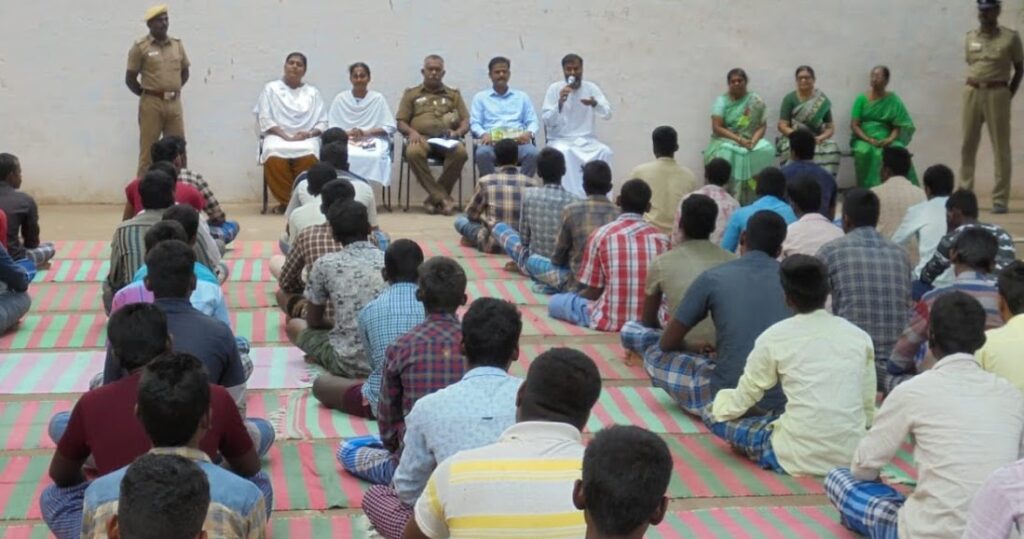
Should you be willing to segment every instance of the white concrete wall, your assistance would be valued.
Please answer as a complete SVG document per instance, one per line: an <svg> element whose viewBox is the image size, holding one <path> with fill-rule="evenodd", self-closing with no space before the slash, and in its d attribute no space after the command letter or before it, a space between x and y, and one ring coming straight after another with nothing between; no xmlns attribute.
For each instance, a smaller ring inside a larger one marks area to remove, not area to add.
<svg viewBox="0 0 1024 539"><path fill-rule="evenodd" d="M779 101L792 88L794 67L805 63L816 67L819 86L834 100L840 145L848 146L849 108L855 95L866 88L869 68L883 62L893 70L892 89L904 98L919 128L911 147L920 169L939 161L958 168L964 32L977 24L972 0L541 0L506 2L423 0L316 1L312 0L171 0L171 34L182 38L192 61L192 78L184 93L191 166L213 181L220 197L227 201L257 200L262 177L256 164L252 106L262 83L280 75L285 54L296 49L311 58L307 80L319 87L328 100L347 86L347 64L365 60L373 69L372 87L384 93L395 108L403 88L417 84L423 55L435 52L447 57L447 81L468 96L487 85L486 62L497 53L512 58L513 85L530 93L538 110L547 84L561 77L559 58L571 50L585 57L585 76L601 85L615 108L613 120L599 123L599 135L616 150L615 179L621 183L633 165L649 159L649 131L657 125L672 124L681 133L681 161L696 170L709 133L709 108L715 96L725 90L725 72L734 65L747 68L753 88L772 105L769 137L774 137ZM27 188L43 201L116 202L134 170L137 151L136 99L122 84L126 55L133 40L147 31L140 19L149 1L49 0L30 2L3 0L0 23L0 149L21 156ZM1021 126L1022 98L1014 102L1017 177L1023 170ZM1020 27L1023 0L1005 0L1003 24ZM979 178L986 194L991 181L991 159L985 142L980 157ZM849 181L853 163L844 162L843 181ZM802 12L814 18L800 23L790 17ZM1024 195L1024 182L1017 181L1013 192Z"/></svg>

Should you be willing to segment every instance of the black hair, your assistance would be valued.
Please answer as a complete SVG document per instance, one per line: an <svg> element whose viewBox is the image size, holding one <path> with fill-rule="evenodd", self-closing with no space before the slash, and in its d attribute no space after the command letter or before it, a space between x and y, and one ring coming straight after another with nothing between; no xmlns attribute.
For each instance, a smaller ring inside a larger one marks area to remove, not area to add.
<svg viewBox="0 0 1024 539"><path fill-rule="evenodd" d="M814 70L811 66L807 65L801 65L796 68L794 75L795 78L799 76L801 72L805 71L810 74L811 78L816 79L816 75Z"/></svg>
<svg viewBox="0 0 1024 539"><path fill-rule="evenodd" d="M194 539L203 529L211 498L210 486L205 472L193 461L180 455L147 453L140 456L128 467L120 483L117 512L117 525L121 537L136 539Z"/></svg>
<svg viewBox="0 0 1024 539"><path fill-rule="evenodd" d="M111 314L107 324L107 337L110 342L111 352L123 369L129 372L144 366L157 356L167 351L169 334L166 316L160 308L151 303L135 303L124 306Z"/></svg>
<svg viewBox="0 0 1024 539"><path fill-rule="evenodd" d="M331 127L326 130L320 135L321 145L326 145L335 142L340 142L346 145L348 144L348 136L344 129L337 127Z"/></svg>
<svg viewBox="0 0 1024 539"><path fill-rule="evenodd" d="M339 140L321 146L319 157L320 162L330 165L339 170L348 170L349 166L348 157L348 149L347 142L342 144Z"/></svg>
<svg viewBox="0 0 1024 539"><path fill-rule="evenodd" d="M304 68L308 69L308 61L307 56L300 52L293 52L288 54L286 58L286 65L293 57L297 57L301 59L303 63Z"/></svg>
<svg viewBox="0 0 1024 539"><path fill-rule="evenodd" d="M912 164L912 159L910 153L906 148L895 146L886 146L882 152L882 161L883 167L887 168L893 175L900 176L906 176L910 171ZM950 170L950 185L952 185L952 173Z"/></svg>
<svg viewBox="0 0 1024 539"><path fill-rule="evenodd" d="M736 75L742 76L745 82L749 82L749 78L747 74L744 69L740 68L734 68L729 70L727 74L727 83L731 81L732 78Z"/></svg>
<svg viewBox="0 0 1024 539"><path fill-rule="evenodd" d="M607 536L625 536L647 523L663 503L672 474L673 460L667 444L658 435L637 426L615 425L598 432L585 449L582 466L582 487L589 519L600 534Z"/></svg>
<svg viewBox="0 0 1024 539"><path fill-rule="evenodd" d="M635 178L624 183L620 191L619 198L619 203L623 212L630 213L644 213L649 210L652 193L649 185L645 181Z"/></svg>
<svg viewBox="0 0 1024 539"><path fill-rule="evenodd" d="M747 250L761 251L774 258L778 256L787 233L787 226L785 220L775 212L768 210L762 210L753 214L748 221L745 233L745 246Z"/></svg>
<svg viewBox="0 0 1024 539"><path fill-rule="evenodd" d="M172 162L182 154L184 147L184 140L179 137L173 136L166 136L151 145L150 152L151 160L154 162L165 161Z"/></svg>
<svg viewBox="0 0 1024 539"><path fill-rule="evenodd" d="M419 296L427 312L437 312L454 313L464 300L467 281L467 277L465 272L458 262L450 258L436 256L429 259L419 267Z"/></svg>
<svg viewBox="0 0 1024 539"><path fill-rule="evenodd" d="M879 65L872 68L872 71L877 70L881 70L885 78L886 82L889 82L891 75L890 70L887 66L883 65Z"/></svg>
<svg viewBox="0 0 1024 539"><path fill-rule="evenodd" d="M986 312L977 299L961 291L954 291L941 295L930 308L929 335L929 345L933 350L937 349L943 356L958 353L972 354L984 345L986 339L985 334Z"/></svg>
<svg viewBox="0 0 1024 539"><path fill-rule="evenodd" d="M19 168L19 160L15 155L8 153L0 153L0 181L6 182L7 178Z"/></svg>
<svg viewBox="0 0 1024 539"><path fill-rule="evenodd" d="M960 210L964 217L971 219L977 219L979 212L977 198L974 192L964 189L958 189L951 194L947 200L945 206L948 211L956 210Z"/></svg>
<svg viewBox="0 0 1024 539"><path fill-rule="evenodd" d="M179 222L174 220L161 220L150 227L146 232L144 236L144 245L147 253L161 242L169 240L176 240L188 243L190 239L185 230Z"/></svg>
<svg viewBox="0 0 1024 539"><path fill-rule="evenodd" d="M768 195L781 199L785 199L786 185L786 179L781 170L776 167L768 167L761 170L756 177L757 180L756 193L759 197Z"/></svg>
<svg viewBox="0 0 1024 539"><path fill-rule="evenodd" d="M198 211L194 208L185 204L176 204L167 209L162 216L162 221L174 221L179 223L182 227L188 238L186 241L190 241L198 236L200 218Z"/></svg>
<svg viewBox="0 0 1024 539"><path fill-rule="evenodd" d="M307 177L307 189L310 195L315 196L321 195L323 187L329 182L337 179L337 173L335 167L327 162L322 161L315 164L308 170Z"/></svg>
<svg viewBox="0 0 1024 539"><path fill-rule="evenodd" d="M190 296L194 274L193 270L196 260L196 256L192 248L186 243L176 240L168 240L159 243L145 255L145 261L148 268L148 274L146 280L147 288L153 292L155 298L186 298Z"/></svg>
<svg viewBox="0 0 1024 539"><path fill-rule="evenodd" d="M345 245L359 241L366 241L371 229L369 221L367 208L360 202L353 200L335 202L329 209L326 217L331 228L335 240Z"/></svg>
<svg viewBox="0 0 1024 539"><path fill-rule="evenodd" d="M176 181L174 177L160 171L150 171L145 174L139 183L139 194L143 209L150 210L156 210L168 208L175 204L175 185Z"/></svg>
<svg viewBox="0 0 1024 539"><path fill-rule="evenodd" d="M707 240L715 228L718 211L718 207L714 200L704 194L691 194L682 202L679 226L687 240Z"/></svg>
<svg viewBox="0 0 1024 539"><path fill-rule="evenodd" d="M801 212L805 214L817 212L821 209L821 205L822 193L820 184L812 177L806 174L801 174L788 183L787 188L787 195L792 204Z"/></svg>
<svg viewBox="0 0 1024 539"><path fill-rule="evenodd" d="M495 165L499 167L504 166L515 166L518 162L518 144L515 139L505 138L495 143L493 149L495 156Z"/></svg>
<svg viewBox="0 0 1024 539"><path fill-rule="evenodd" d="M846 192L843 201L843 216L847 218L852 228L868 227L875 228L878 223L880 212L880 203L879 199L875 193L869 190L861 188L853 188Z"/></svg>
<svg viewBox="0 0 1024 539"><path fill-rule="evenodd" d="M154 447L179 447L187 445L199 427L201 419L210 412L210 386L205 369L201 361L191 354L167 352L154 359L145 367L138 388L137 413Z"/></svg>
<svg viewBox="0 0 1024 539"><path fill-rule="evenodd" d="M799 254L793 254L783 260L780 266L780 279L783 290L787 298L798 313L805 314L824 308L830 290L827 269L823 262L814 256Z"/></svg>
<svg viewBox="0 0 1024 539"><path fill-rule="evenodd" d="M593 160L586 163L582 166L583 186L585 194L590 195L607 195L612 189L612 173L609 165L604 160Z"/></svg>
<svg viewBox="0 0 1024 539"><path fill-rule="evenodd" d="M385 269L392 280L396 282L416 283L418 279L418 270L424 260L424 255L420 246L414 241L407 239L400 239L391 243L385 252Z"/></svg>
<svg viewBox="0 0 1024 539"><path fill-rule="evenodd" d="M525 380L522 385L519 415L521 421L537 420L568 423L581 430L586 424L592 408L600 395L602 382L597 368L593 361L581 351L569 348L552 348L536 358L530 366Z"/></svg>
<svg viewBox="0 0 1024 539"><path fill-rule="evenodd" d="M997 283L999 293L1006 303L1011 313L1015 315L1019 314L1024 311L1024 262L1017 260L1004 267L999 273Z"/></svg>
<svg viewBox="0 0 1024 539"><path fill-rule="evenodd" d="M178 174L177 169L171 161L156 161L151 163L147 171L156 171L163 172L172 178L176 179Z"/></svg>
<svg viewBox="0 0 1024 539"><path fill-rule="evenodd" d="M539 151L536 163L536 170L538 175L542 178L544 183L549 184L560 184L562 178L566 172L566 167L564 155L557 149L550 147L546 147Z"/></svg>
<svg viewBox="0 0 1024 539"><path fill-rule="evenodd" d="M349 180L342 178L336 178L328 182L322 187L320 195L321 197L321 212L326 216L333 205L339 201L352 201L355 197L355 191L353 185Z"/></svg>
<svg viewBox="0 0 1024 539"><path fill-rule="evenodd" d="M810 160L814 158L816 146L816 140L814 134L803 128L793 130L789 135L788 139L790 143L790 148L797 160Z"/></svg>
<svg viewBox="0 0 1024 539"><path fill-rule="evenodd" d="M483 297L474 301L462 318L462 341L468 367L488 366L507 369L510 361L516 359L512 356L517 350L522 329L522 321L520 311L512 304L501 299Z"/></svg>
<svg viewBox="0 0 1024 539"><path fill-rule="evenodd" d="M348 71L351 76L357 68L361 68L365 70L368 76L372 75L369 67L366 63L362 62L356 62L348 66Z"/></svg>
<svg viewBox="0 0 1024 539"><path fill-rule="evenodd" d="M489 61L488 66L488 71L489 73L493 70L495 65L504 64L509 68L511 67L511 63L509 59L505 57L501 56L496 56Z"/></svg>
<svg viewBox="0 0 1024 539"><path fill-rule="evenodd" d="M982 228L972 227L961 231L957 236L951 248L956 255L953 261L966 265L973 270L982 273L990 273L994 270L999 248L997 238L990 232Z"/></svg>
<svg viewBox="0 0 1024 539"><path fill-rule="evenodd" d="M652 133L653 153L660 158L661 156L670 157L679 149L678 142L678 135L675 129L670 126L658 126Z"/></svg>
<svg viewBox="0 0 1024 539"><path fill-rule="evenodd" d="M928 188L931 195L936 197L941 196L949 196L953 191L955 187L955 178L954 173L948 166L941 164L937 164L929 167L925 170L923 177L923 185Z"/></svg>
<svg viewBox="0 0 1024 539"><path fill-rule="evenodd" d="M570 53L562 57L561 64L563 68L570 63L577 63L583 66L583 61L582 57L574 53Z"/></svg>
<svg viewBox="0 0 1024 539"><path fill-rule="evenodd" d="M730 181L732 169L731 164L726 160L722 158L713 158L705 164L705 175L707 182L713 185L724 186Z"/></svg>

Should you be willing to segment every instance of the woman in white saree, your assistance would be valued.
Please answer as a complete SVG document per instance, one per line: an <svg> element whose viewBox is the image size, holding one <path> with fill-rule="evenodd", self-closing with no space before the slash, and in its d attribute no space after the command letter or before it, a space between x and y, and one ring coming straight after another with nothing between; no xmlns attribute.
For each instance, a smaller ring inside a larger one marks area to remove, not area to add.
<svg viewBox="0 0 1024 539"><path fill-rule="evenodd" d="M376 91L368 90L368 85L371 79L370 69L365 63L357 62L348 67L352 89L340 92L333 101L329 109L328 120L329 126L342 128L347 132L349 139L349 155L350 171L367 179L386 186L390 184L391 166L390 143L396 128L396 120L383 95Z"/></svg>

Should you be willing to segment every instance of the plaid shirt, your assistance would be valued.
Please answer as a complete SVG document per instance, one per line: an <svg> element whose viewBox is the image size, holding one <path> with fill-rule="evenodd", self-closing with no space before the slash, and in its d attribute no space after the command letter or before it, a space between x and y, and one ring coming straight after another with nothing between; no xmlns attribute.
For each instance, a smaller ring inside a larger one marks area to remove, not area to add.
<svg viewBox="0 0 1024 539"><path fill-rule="evenodd" d="M723 187L712 184L707 184L684 196L677 207L673 228L673 246L683 242L682 234L679 225L683 204L688 197L695 194L705 195L712 199L718 207L715 228L709 239L716 244L720 244L727 225L734 211L740 208L740 204Z"/></svg>
<svg viewBox="0 0 1024 539"><path fill-rule="evenodd" d="M994 276L972 272L963 272L957 276L955 281L949 286L928 291L915 306L908 325L894 346L889 361L888 370L891 375L913 374L919 372L920 363L929 353L927 342L930 320L930 311L933 304L941 297L951 292L960 291L972 296L980 302L986 313L986 330L1003 326L1004 322L999 311L999 293Z"/></svg>
<svg viewBox="0 0 1024 539"><path fill-rule="evenodd" d="M575 287L575 277L580 269L588 238L593 231L615 220L620 213L620 209L603 195L591 195L584 200L571 203L562 212L561 223L554 252L550 259L553 265L571 268L571 278L566 289L569 290Z"/></svg>
<svg viewBox="0 0 1024 539"><path fill-rule="evenodd" d="M405 418L419 398L432 393L460 380L465 372L465 363L461 351L462 334L459 319L454 314L430 313L423 322L395 341L386 351L386 363L378 408L378 424L383 445L396 456L400 455L405 429Z"/></svg>
<svg viewBox="0 0 1024 539"><path fill-rule="evenodd" d="M187 169L183 168L179 171L178 180L194 187L198 190L205 200L205 206L204 210L207 215L207 219L210 224L217 225L225 222L226 216L217 199L202 175Z"/></svg>
<svg viewBox="0 0 1024 539"><path fill-rule="evenodd" d="M335 240L329 224L325 223L308 227L300 232L294 244L288 254L278 281L281 290L290 293L302 293L305 288L303 273L306 267L310 267L324 255L341 251L343 247L342 243Z"/></svg>
<svg viewBox="0 0 1024 539"><path fill-rule="evenodd" d="M523 197L522 208L522 214L518 229L522 243L525 247L529 248L532 253L549 258L553 255L561 223L562 212L567 205L580 199L566 190L559 184L546 184L539 187L527 188Z"/></svg>
<svg viewBox="0 0 1024 539"><path fill-rule="evenodd" d="M490 229L498 222L503 222L517 227L520 222L523 196L525 189L535 185L533 179L520 173L517 167L507 167L499 171L481 178L474 194L466 210L466 214L470 221L484 224L486 227L483 240L480 245L482 251L499 251L500 247L490 233Z"/></svg>
<svg viewBox="0 0 1024 539"><path fill-rule="evenodd" d="M596 230L590 239L578 274L580 285L603 289L603 293L590 307L591 327L601 331L619 331L627 321L642 318L642 309L645 297L645 286L648 267L655 257L669 250L670 239L660 229L646 222L641 214L623 213L614 221Z"/></svg>
<svg viewBox="0 0 1024 539"><path fill-rule="evenodd" d="M911 267L906 251L901 247L884 238L873 227L860 227L849 232L843 237L825 244L816 255L827 265L832 296L832 309L835 314L848 320L868 333L874 344L876 361L883 362L890 356L893 346L908 321L911 289L910 281Z"/></svg>
<svg viewBox="0 0 1024 539"><path fill-rule="evenodd" d="M952 232L947 234L941 239L933 256L924 267L921 273L921 280L926 283L932 283L950 267L951 263L949 257L956 240L963 231L974 228L980 228L987 231L997 238L998 244L995 273L1011 263L1016 259L1015 249L1013 239L1003 228L993 224L976 222L962 225Z"/></svg>
<svg viewBox="0 0 1024 539"><path fill-rule="evenodd" d="M411 329L424 321L425 316L423 304L416 298L418 287L416 283L398 282L390 285L360 311L358 318L359 332L370 363L371 373L362 387L362 394L375 414L378 406L387 348L399 338Z"/></svg>

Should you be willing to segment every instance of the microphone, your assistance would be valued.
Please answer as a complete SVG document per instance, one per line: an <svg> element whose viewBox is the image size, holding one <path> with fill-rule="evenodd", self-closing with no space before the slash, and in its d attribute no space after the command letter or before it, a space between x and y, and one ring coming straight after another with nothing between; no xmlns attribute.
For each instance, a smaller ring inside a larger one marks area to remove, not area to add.
<svg viewBox="0 0 1024 539"><path fill-rule="evenodd" d="M573 86L576 82L576 77L572 75L570 75L567 79L567 86Z"/></svg>

